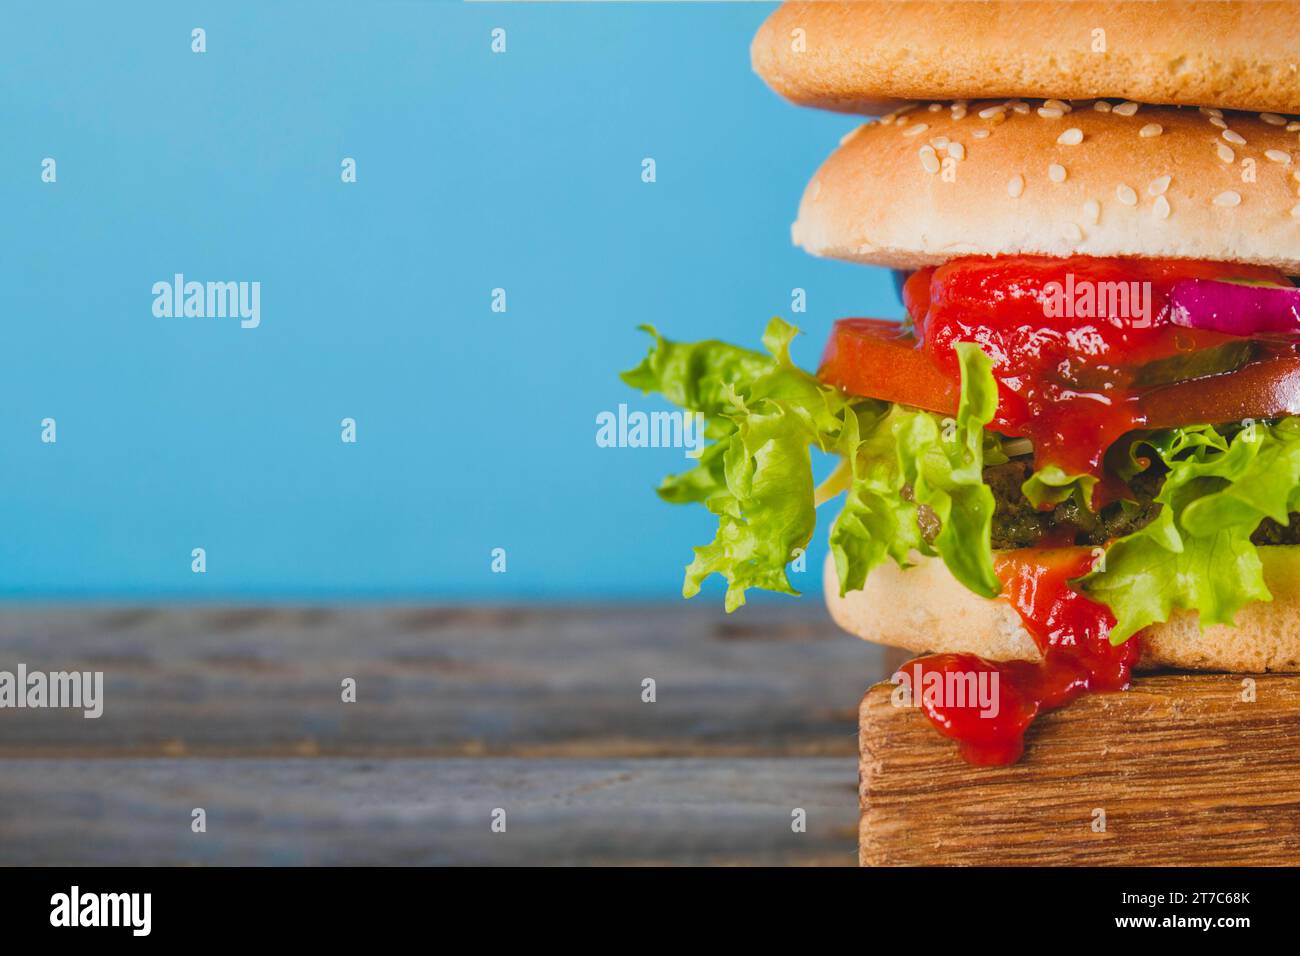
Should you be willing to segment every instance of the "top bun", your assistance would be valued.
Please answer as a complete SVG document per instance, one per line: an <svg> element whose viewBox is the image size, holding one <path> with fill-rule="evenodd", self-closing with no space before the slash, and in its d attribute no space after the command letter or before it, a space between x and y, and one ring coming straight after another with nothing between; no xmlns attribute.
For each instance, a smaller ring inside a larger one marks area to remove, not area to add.
<svg viewBox="0 0 1300 956"><path fill-rule="evenodd" d="M854 130L816 173L805 192L793 230L794 241L814 254L905 269L939 264L957 256L1031 254L1197 259L1258 264L1300 275L1300 123L1283 116L1123 104L1010 101L915 105Z"/></svg>
<svg viewBox="0 0 1300 956"><path fill-rule="evenodd" d="M1106 97L1153 103L1300 113L1300 30L1296 29L1297 5L1291 0L1076 2L939 2L935 0L857 0L853 2L786 3L765 22L754 39L751 52L754 68L774 90L796 103L847 112L879 113L890 100L1024 97L1071 99Z"/></svg>

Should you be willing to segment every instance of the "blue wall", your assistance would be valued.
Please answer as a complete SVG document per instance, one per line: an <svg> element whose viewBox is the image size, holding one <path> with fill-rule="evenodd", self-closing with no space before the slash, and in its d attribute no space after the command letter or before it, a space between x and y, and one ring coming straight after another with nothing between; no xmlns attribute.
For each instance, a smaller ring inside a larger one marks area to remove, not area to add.
<svg viewBox="0 0 1300 956"><path fill-rule="evenodd" d="M791 288L808 290L796 358L812 366L836 316L898 313L887 272L814 259L790 246L789 227L804 183L854 119L796 109L775 97L748 68L748 43L769 4L178 4L10 5L0 26L0 303L1 327L0 594L13 598L367 598L569 599L676 596L690 547L712 537L711 515L658 502L652 485L685 462L679 449L598 449L594 416L603 409L664 407L623 387L615 375L641 358L647 321L676 338L720 337L754 345L768 317L789 314ZM154 317L152 284L180 272L192 279L260 281L261 326L242 330L235 319ZM508 574L489 572L491 548L507 548ZM342 157L356 158L358 183L340 183ZM358 443L340 442L341 418L357 419ZM508 53L490 52L490 30L506 28ZM208 573L191 573L191 548L206 548ZM491 288L506 288L508 313L490 311ZM191 53L191 28L206 29L208 52ZM640 181L644 156L657 160L657 183ZM57 420L57 444L41 442L41 421ZM41 182L43 158L57 160L57 183ZM816 592L820 562L812 561L803 583Z"/></svg>

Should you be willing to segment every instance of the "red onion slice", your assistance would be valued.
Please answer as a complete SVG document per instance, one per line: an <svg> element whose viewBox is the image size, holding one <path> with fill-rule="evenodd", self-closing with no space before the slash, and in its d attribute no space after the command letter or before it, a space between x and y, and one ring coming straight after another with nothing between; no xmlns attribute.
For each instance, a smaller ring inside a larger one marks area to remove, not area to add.
<svg viewBox="0 0 1300 956"><path fill-rule="evenodd" d="M1240 283L1190 278L1176 283L1170 293L1170 319L1176 325L1234 335L1247 336L1265 333L1300 333L1300 288Z"/></svg>

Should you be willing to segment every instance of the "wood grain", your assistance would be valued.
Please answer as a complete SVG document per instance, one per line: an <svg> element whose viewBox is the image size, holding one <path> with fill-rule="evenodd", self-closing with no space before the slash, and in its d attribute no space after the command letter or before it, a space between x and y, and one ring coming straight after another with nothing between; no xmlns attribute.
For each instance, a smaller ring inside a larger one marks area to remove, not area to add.
<svg viewBox="0 0 1300 956"><path fill-rule="evenodd" d="M891 705L889 684L874 686L862 700L860 711L860 862L867 866L931 864L982 865L1300 865L1300 676L1255 676L1255 702L1244 702L1242 675L1157 675L1139 679L1131 692L1087 697L1040 719L1030 732L1023 761L1007 767L974 768L959 760L953 742L937 734L918 711ZM1094 810L1105 812L1105 832L1094 832Z"/></svg>
<svg viewBox="0 0 1300 956"><path fill-rule="evenodd" d="M347 759L7 760L0 775L0 864L143 865L351 865L752 864L853 865L856 834L853 757L836 758L587 760L486 758L406 759L362 761ZM190 814L196 806L207 810L207 831L193 834ZM491 832L493 809L505 809L506 832ZM806 810L806 832L793 832L792 810Z"/></svg>
<svg viewBox="0 0 1300 956"><path fill-rule="evenodd" d="M840 633L815 595L802 602L751 605L730 616L714 605L538 607L6 609L0 616L0 668L103 670L106 712L97 720L58 710L0 711L0 756L258 756L288 755L417 756L490 755L609 757L695 755L853 755L856 751L856 704L865 686L885 675L880 648ZM357 680L357 703L342 703L339 685L345 676ZM657 702L642 703L640 682L650 676L657 683Z"/></svg>
<svg viewBox="0 0 1300 956"><path fill-rule="evenodd" d="M9 608L0 613L0 668L103 670L105 714L95 721L70 711L0 709L0 864L853 864L856 841L855 763L857 702L864 686L884 675L881 650L838 632L815 595L805 602L752 605L729 617L714 605L526 607L288 608ZM507 833L492 834L489 815L495 806L507 809ZM342 703L340 680L357 679L358 701ZM207 810L207 833L191 833L191 810ZM642 703L641 680L656 678L657 702ZM793 808L807 810L807 832L791 831Z"/></svg>

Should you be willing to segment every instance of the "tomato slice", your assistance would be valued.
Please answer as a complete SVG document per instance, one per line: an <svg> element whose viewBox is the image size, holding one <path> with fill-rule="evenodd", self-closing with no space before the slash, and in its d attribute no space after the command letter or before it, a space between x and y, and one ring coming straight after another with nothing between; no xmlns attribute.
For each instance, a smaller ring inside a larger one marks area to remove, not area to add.
<svg viewBox="0 0 1300 956"><path fill-rule="evenodd" d="M958 384L937 367L919 347L918 341L897 322L867 318L851 318L837 321L823 355L818 375L821 380L854 395L878 399L947 414L955 414L959 396Z"/></svg>
<svg viewBox="0 0 1300 956"><path fill-rule="evenodd" d="M1167 428L1198 424L1217 424L1251 418L1260 419L1300 413L1300 357L1282 357L1250 364L1232 373L1181 382L1146 392L1138 401L1148 428Z"/></svg>
<svg viewBox="0 0 1300 956"><path fill-rule="evenodd" d="M956 414L959 386L937 368L900 323L882 319L853 318L837 321L822 358L818 378L850 394L892 402L946 414ZM1230 373L1193 379L1143 391L1129 402L1134 428L1166 428L1237 421L1247 418L1263 419L1300 414L1300 356L1288 355L1256 361Z"/></svg>

